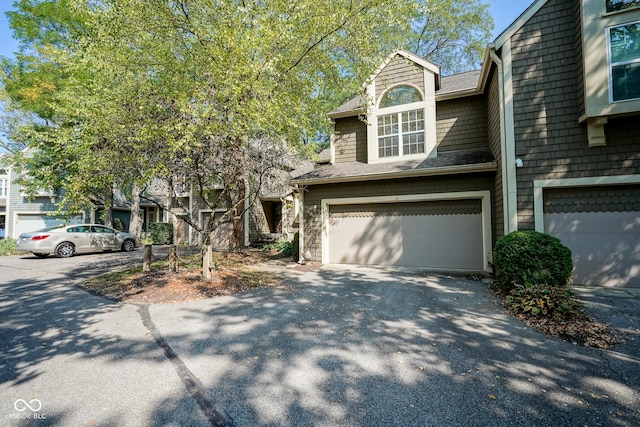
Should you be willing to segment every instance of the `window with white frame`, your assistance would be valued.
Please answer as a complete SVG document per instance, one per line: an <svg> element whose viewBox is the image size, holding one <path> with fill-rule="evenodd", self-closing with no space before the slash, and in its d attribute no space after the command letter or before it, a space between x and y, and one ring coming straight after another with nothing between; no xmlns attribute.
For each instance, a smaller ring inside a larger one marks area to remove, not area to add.
<svg viewBox="0 0 640 427"><path fill-rule="evenodd" d="M610 67L609 71L610 79L610 100L613 102L636 99L640 99L640 21L639 21L608 28L609 62Z"/></svg>
<svg viewBox="0 0 640 427"><path fill-rule="evenodd" d="M7 171L3 169L0 169L0 197L7 197L8 193L8 183L9 181Z"/></svg>
<svg viewBox="0 0 640 427"><path fill-rule="evenodd" d="M393 88L384 94L379 104L377 123L378 145L378 154L380 158L389 157L399 157L414 154L425 154L425 117L424 108L416 108L408 109L412 104L423 101L421 93L415 87L403 85Z"/></svg>
<svg viewBox="0 0 640 427"><path fill-rule="evenodd" d="M636 7L640 7L640 0L606 0L606 12L614 12L618 11L632 8Z"/></svg>

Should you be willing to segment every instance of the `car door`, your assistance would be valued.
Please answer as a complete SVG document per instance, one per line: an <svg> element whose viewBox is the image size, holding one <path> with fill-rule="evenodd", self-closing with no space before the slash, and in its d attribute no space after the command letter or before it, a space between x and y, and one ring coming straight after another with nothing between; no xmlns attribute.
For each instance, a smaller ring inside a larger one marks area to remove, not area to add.
<svg viewBox="0 0 640 427"><path fill-rule="evenodd" d="M97 226L92 226L92 247L96 250L109 250L118 249L119 246L115 230L105 226L95 225Z"/></svg>
<svg viewBox="0 0 640 427"><path fill-rule="evenodd" d="M68 240L74 244L76 252L86 252L91 250L91 231L90 226L82 225L74 226L66 228Z"/></svg>

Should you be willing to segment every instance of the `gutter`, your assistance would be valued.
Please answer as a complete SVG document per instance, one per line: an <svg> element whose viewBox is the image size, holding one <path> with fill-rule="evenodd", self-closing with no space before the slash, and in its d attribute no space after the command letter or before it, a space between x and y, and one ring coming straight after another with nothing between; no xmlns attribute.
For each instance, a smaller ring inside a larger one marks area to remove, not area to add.
<svg viewBox="0 0 640 427"><path fill-rule="evenodd" d="M512 211L515 206L515 200L517 195L516 189L511 187L517 184L510 181L508 168L510 164L509 161L510 155L508 147L514 147L514 141L507 141L511 134L507 132L506 125L507 118L505 92L504 66L502 61L496 53L496 49L494 43L488 46L489 53L491 58L497 66L498 70L499 92L500 128L502 175L503 191L503 209L504 233L506 234L517 230L517 210L513 216ZM512 165L515 169L515 158Z"/></svg>
<svg viewBox="0 0 640 427"><path fill-rule="evenodd" d="M393 179L456 174L465 173L488 172L497 171L497 161L486 162L486 163L466 165L460 165L423 169L392 172L375 173L353 176L343 176L320 178L298 179L292 182L292 185L310 185L356 182L373 181L385 179Z"/></svg>

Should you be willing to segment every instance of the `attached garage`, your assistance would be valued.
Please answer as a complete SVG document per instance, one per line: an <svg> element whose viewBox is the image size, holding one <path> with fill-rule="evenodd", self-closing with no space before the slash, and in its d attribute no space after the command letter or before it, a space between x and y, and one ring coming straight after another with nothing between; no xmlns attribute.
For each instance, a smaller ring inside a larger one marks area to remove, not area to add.
<svg viewBox="0 0 640 427"><path fill-rule="evenodd" d="M544 193L544 231L559 238L567 246L571 249L574 263L574 283L580 285L616 287L640 287L640 186L627 185L579 188L547 189Z"/></svg>
<svg viewBox="0 0 640 427"><path fill-rule="evenodd" d="M44 214L16 213L14 237L17 238L21 233L34 231L48 227L51 227L68 223L81 223L83 218L79 217L68 218L51 216Z"/></svg>
<svg viewBox="0 0 640 427"><path fill-rule="evenodd" d="M437 195L430 195L434 199L418 200L419 196L398 200L398 198L362 199L357 203L338 199L324 202L326 216L324 254L325 263L383 266L405 266L431 269L480 271L485 269L490 258L491 236L486 221L490 221L489 207L483 204L483 198L479 197L464 199L447 199Z"/></svg>

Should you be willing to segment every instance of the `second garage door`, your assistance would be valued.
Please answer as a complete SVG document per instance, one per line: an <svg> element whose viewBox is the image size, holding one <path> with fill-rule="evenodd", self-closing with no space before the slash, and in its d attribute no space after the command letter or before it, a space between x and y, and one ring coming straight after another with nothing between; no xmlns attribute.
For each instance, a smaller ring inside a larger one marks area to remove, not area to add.
<svg viewBox="0 0 640 427"><path fill-rule="evenodd" d="M334 205L329 207L329 224L328 229L329 263L369 265L422 267L438 269L483 270L483 258L482 209L480 200L457 200L347 205Z"/></svg>

